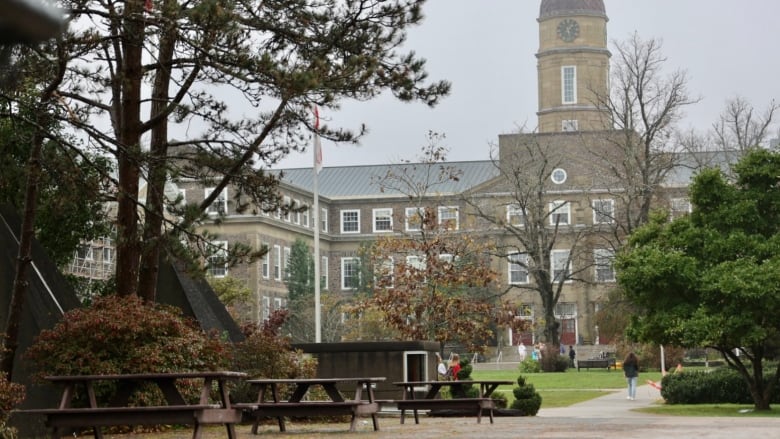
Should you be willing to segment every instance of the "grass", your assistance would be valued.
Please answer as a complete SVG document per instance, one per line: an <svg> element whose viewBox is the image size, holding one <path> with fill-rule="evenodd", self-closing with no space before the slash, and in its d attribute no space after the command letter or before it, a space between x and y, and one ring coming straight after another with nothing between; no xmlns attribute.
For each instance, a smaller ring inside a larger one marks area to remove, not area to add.
<svg viewBox="0 0 780 439"><path fill-rule="evenodd" d="M768 411L754 411L752 405L729 404L703 404L687 405L683 404L669 405L664 404L646 408L637 409L638 412L668 416L729 417L769 417L780 418L780 409L774 408Z"/></svg>
<svg viewBox="0 0 780 439"><path fill-rule="evenodd" d="M617 389L623 389L626 385L622 371L591 370L578 371L574 368L562 373L521 373L516 369L510 370L482 370L472 372L472 378L479 379L510 380L515 382L519 375L523 375L528 382L532 384L542 397L542 408L564 407L605 395ZM514 398L512 391L515 385L499 386L497 391L505 394L510 405ZM661 379L660 371L641 374L642 381L649 379L656 381Z"/></svg>

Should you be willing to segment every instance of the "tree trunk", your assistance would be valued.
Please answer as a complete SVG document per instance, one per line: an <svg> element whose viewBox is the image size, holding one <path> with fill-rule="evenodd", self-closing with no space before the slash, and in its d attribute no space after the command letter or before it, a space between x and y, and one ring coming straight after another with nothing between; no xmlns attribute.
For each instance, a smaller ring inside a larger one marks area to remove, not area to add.
<svg viewBox="0 0 780 439"><path fill-rule="evenodd" d="M169 103L170 70L162 67L156 73L152 96L150 120L155 120L151 130L149 175L147 185L146 209L140 267L138 293L145 301L152 302L156 301L156 290L159 271L159 262L163 238L163 222L165 211L164 189L167 178L167 158L168 146L167 142L168 124L166 113ZM176 38L175 20L171 19L161 36L158 61L161 65L167 65L173 57ZM162 9L167 12L170 1L165 1Z"/></svg>
<svg viewBox="0 0 780 439"><path fill-rule="evenodd" d="M17 262L4 339L4 349L2 361L2 371L7 374L7 379L11 382L13 375L13 365L18 345L19 328L25 299L29 284L28 279L32 260L31 249L34 236L34 228L38 191L38 186L41 169L40 161L44 138L37 129L32 140L32 148L27 168L28 174L25 196L25 202L20 234Z"/></svg>
<svg viewBox="0 0 780 439"><path fill-rule="evenodd" d="M143 0L128 0L124 11L122 36L123 58L121 92L119 139L120 143L117 160L118 164L117 252L116 267L116 275L117 293L122 296L138 294L139 270L141 248L138 227L139 223L137 202L139 194L139 182L142 156L140 147L141 127L140 115L141 105L141 89L143 73L141 61L144 37Z"/></svg>

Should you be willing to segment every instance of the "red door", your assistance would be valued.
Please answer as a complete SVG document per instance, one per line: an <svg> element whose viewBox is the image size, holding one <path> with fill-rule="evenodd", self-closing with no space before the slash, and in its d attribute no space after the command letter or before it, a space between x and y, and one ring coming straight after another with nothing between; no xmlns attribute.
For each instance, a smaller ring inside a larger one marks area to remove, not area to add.
<svg viewBox="0 0 780 439"><path fill-rule="evenodd" d="M564 319L560 320L560 337L561 345L567 346L576 344L576 319L572 318L568 319Z"/></svg>

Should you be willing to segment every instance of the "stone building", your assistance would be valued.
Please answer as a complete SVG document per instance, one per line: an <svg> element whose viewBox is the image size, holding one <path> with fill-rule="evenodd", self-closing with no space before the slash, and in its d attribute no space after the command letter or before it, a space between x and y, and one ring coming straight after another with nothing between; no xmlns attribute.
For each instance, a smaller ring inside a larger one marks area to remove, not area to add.
<svg viewBox="0 0 780 439"><path fill-rule="evenodd" d="M538 182L544 194L541 225L557 232L545 266L554 276L565 275L555 316L560 323L561 343L568 344L609 342L600 334L592 316L600 309L610 288L614 286L615 274L611 264L620 217L620 182L608 173L608 141L625 134L609 131L604 115L595 104L597 94L607 93L610 55L607 45L607 14L602 0L542 0L539 14L538 88L538 128L535 134L499 134L499 151L494 160L448 163L460 173L458 180L443 181L424 197L426 205L436 210L439 221L449 221L454 229L462 233L475 233L498 241L506 250L504 255L493 257L492 266L501 274L502 286L514 286L510 294L522 318L536 322L541 314L541 302L533 286L523 246L512 234L506 233L506 223L522 229L532 214L517 202L517 189L508 179L506 170L531 169L544 172ZM268 254L256 263L235 267L213 264L208 268L212 276L234 276L245 280L256 296L246 318L261 322L271 310L285 306L288 290L282 278L293 242L299 237L312 244L315 226L320 229L321 276L329 292L350 295L360 243L382 236L415 234L417 226L412 219L416 209L405 192L383 189L378 182L392 169L419 172L422 180L425 168L422 164L325 167L319 175L319 224L314 224L312 212L237 214L229 186L210 208L212 214L225 213L224 219L207 227L221 238L214 244L226 248L234 241L270 248ZM313 169L285 169L280 189L285 201L297 206L313 206ZM668 189L657 201L683 213L689 209L684 190L691 173L680 169L669 174ZM201 202L213 189L181 180L177 184L187 203ZM506 334L512 345L522 339L526 344L538 341L539 329L523 334Z"/></svg>

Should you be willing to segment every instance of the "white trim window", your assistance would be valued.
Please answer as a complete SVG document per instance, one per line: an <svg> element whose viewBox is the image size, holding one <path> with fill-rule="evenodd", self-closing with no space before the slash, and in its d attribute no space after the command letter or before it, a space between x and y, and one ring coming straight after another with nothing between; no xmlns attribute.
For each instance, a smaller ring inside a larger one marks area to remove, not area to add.
<svg viewBox="0 0 780 439"><path fill-rule="evenodd" d="M270 317L271 309L271 298L267 296L263 296L262 299L262 320L266 320Z"/></svg>
<svg viewBox="0 0 780 439"><path fill-rule="evenodd" d="M207 259L207 267L209 275L217 278L221 278L226 276L228 272L228 264L227 260L228 252L228 241L214 241L210 243L210 254Z"/></svg>
<svg viewBox="0 0 780 439"><path fill-rule="evenodd" d="M280 281L282 277L281 270L281 247L278 245L273 245L273 255L272 253L273 260L273 268L274 280Z"/></svg>
<svg viewBox="0 0 780 439"><path fill-rule="evenodd" d="M301 204L300 200L294 199L293 200L293 206L296 210L292 213L293 217L293 223L297 225L300 225L301 221L301 212L297 209L300 209L301 205Z"/></svg>
<svg viewBox="0 0 780 439"><path fill-rule="evenodd" d="M409 267L419 271L422 271L426 270L426 263L425 259L419 256L415 255L410 255L405 257L407 267Z"/></svg>
<svg viewBox="0 0 780 439"><path fill-rule="evenodd" d="M577 104L577 70L576 66L561 66L561 80L562 104Z"/></svg>
<svg viewBox="0 0 780 439"><path fill-rule="evenodd" d="M676 219L689 214L692 212L692 206L688 198L672 198L670 201L670 215L671 219Z"/></svg>
<svg viewBox="0 0 780 439"><path fill-rule="evenodd" d="M561 200L557 200L549 203L549 207L550 213L549 217L550 219L550 225L570 225L570 206L569 202Z"/></svg>
<svg viewBox="0 0 780 439"><path fill-rule="evenodd" d="M290 210L291 206L291 198L288 196L283 196L283 204L285 207L283 214L283 220L287 222L291 222L291 214Z"/></svg>
<svg viewBox="0 0 780 439"><path fill-rule="evenodd" d="M515 253L511 253L507 256L508 266L508 283L511 285L525 284L529 283L528 262L529 258L527 253L521 253L517 252Z"/></svg>
<svg viewBox="0 0 780 439"><path fill-rule="evenodd" d="M304 228L308 228L309 227L309 223L310 207L308 204L303 204L303 208L304 208L303 212L301 212L301 224Z"/></svg>
<svg viewBox="0 0 780 439"><path fill-rule="evenodd" d="M509 225L516 227L525 227L526 214L525 210L518 204L511 204L506 206L506 220Z"/></svg>
<svg viewBox="0 0 780 439"><path fill-rule="evenodd" d="M277 297L275 297L274 300L274 309L276 310L283 309L284 307L284 302L283 298Z"/></svg>
<svg viewBox="0 0 780 439"><path fill-rule="evenodd" d="M359 283L360 274L359 269L359 259L354 257L341 257L341 290L352 290L356 288Z"/></svg>
<svg viewBox="0 0 780 439"><path fill-rule="evenodd" d="M408 232L413 232L420 231L422 226L422 220L424 216L424 208L416 207L406 207L405 210L405 230Z"/></svg>
<svg viewBox="0 0 780 439"><path fill-rule="evenodd" d="M572 282L569 278L571 276L572 268L572 263L570 259L570 250L552 250L550 255L551 261L551 271L554 282Z"/></svg>
<svg viewBox="0 0 780 439"><path fill-rule="evenodd" d="M574 119L570 120L562 120L562 124L561 128L562 132L574 132L578 131L578 120Z"/></svg>
<svg viewBox="0 0 780 439"><path fill-rule="evenodd" d="M379 208L377 209L373 209L372 213L373 221L373 233L385 233L393 231L393 208Z"/></svg>
<svg viewBox="0 0 780 439"><path fill-rule="evenodd" d="M380 261L378 265L375 269L375 283L379 286L386 288L394 288L394 258L391 256Z"/></svg>
<svg viewBox="0 0 780 439"><path fill-rule="evenodd" d="M610 224L614 223L614 200L610 199L600 199L596 200L592 200L593 220L593 224Z"/></svg>
<svg viewBox="0 0 780 439"><path fill-rule="evenodd" d="M321 232L328 233L329 228L328 225L328 209L324 208L321 208L320 217L319 219L321 228Z"/></svg>
<svg viewBox="0 0 780 439"><path fill-rule="evenodd" d="M321 282L321 286L323 290L329 290L329 285L328 256L321 256L320 274Z"/></svg>
<svg viewBox="0 0 780 439"><path fill-rule="evenodd" d="M459 206L438 206L438 223L441 228L447 230L459 230Z"/></svg>
<svg viewBox="0 0 780 439"><path fill-rule="evenodd" d="M291 248L289 247L284 247L283 250L283 255L282 264L283 262L282 272L285 280L288 280L290 276L289 270L289 266L291 254Z"/></svg>
<svg viewBox="0 0 780 439"><path fill-rule="evenodd" d="M206 209L207 214L213 215L228 214L227 205L227 188L224 188L222 191L215 199ZM212 187L210 188L205 188L204 193L204 199L208 198L216 188Z"/></svg>
<svg viewBox="0 0 780 439"><path fill-rule="evenodd" d="M269 279L270 275L270 265L269 267L270 259L269 261L271 251L269 247L269 244L264 242L262 246L269 249L263 256L261 261L261 265L262 277L265 279Z"/></svg>
<svg viewBox="0 0 780 439"><path fill-rule="evenodd" d="M594 249L594 256L595 278L596 282L612 282L616 281L613 263L615 255L613 250L604 248L600 249Z"/></svg>
<svg viewBox="0 0 780 439"><path fill-rule="evenodd" d="M341 234L349 234L360 233L360 209L350 209L346 210L340 210L341 224Z"/></svg>

